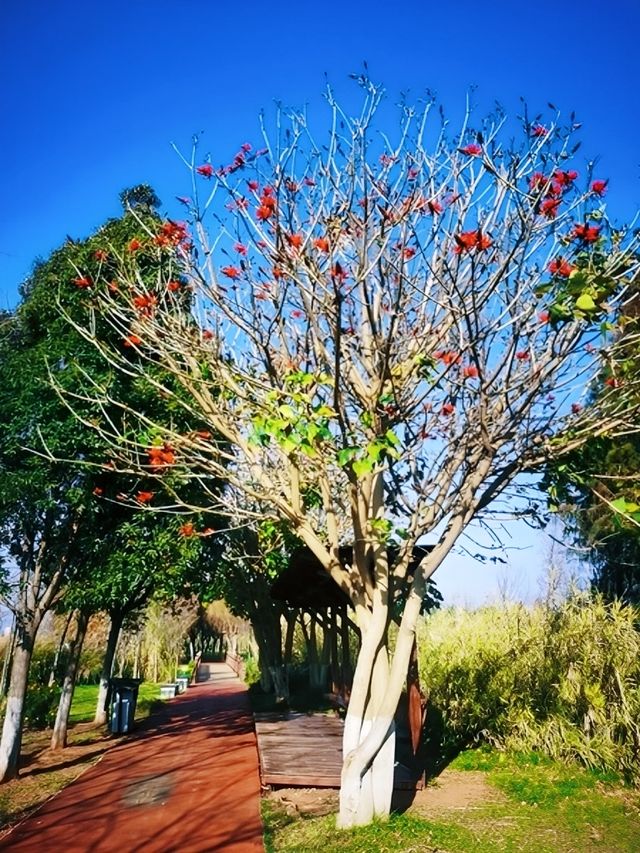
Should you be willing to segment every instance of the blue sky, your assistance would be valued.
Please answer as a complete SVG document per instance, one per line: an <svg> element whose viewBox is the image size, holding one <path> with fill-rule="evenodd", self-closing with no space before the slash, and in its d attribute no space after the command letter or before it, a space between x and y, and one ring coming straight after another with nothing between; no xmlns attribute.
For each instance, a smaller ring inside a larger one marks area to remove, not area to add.
<svg viewBox="0 0 640 853"><path fill-rule="evenodd" d="M202 151L212 153L213 162L222 162L246 139L257 139L257 114L278 99L295 106L309 103L311 114L320 107L325 74L347 101L355 91L347 76L367 61L373 78L384 83L391 98L403 91L435 90L449 114L459 114L470 86L475 86L474 100L482 107L500 101L510 114L518 111L522 95L536 111L551 101L567 115L573 109L583 124L583 148L577 158L600 156L599 174L610 178L609 208L619 219L629 219L640 206L640 134L637 35L640 30L640 4L635 0L619 0L611 4L572 0L521 2L517 0L377 3L372 0L326 0L322 3L137 0L34 1L7 4L0 33L0 77L4 82L0 106L4 120L0 146L0 309L16 305L18 287L37 256L45 256L69 235L82 238L119 209L118 192L140 182L152 183L169 214L180 215L174 196L189 193L188 176L170 146L171 141L188 150L192 134L204 131ZM491 571L468 566L465 591L491 591ZM528 552L529 576L542 558L543 545L530 535L531 547L514 561L521 566Z"/></svg>

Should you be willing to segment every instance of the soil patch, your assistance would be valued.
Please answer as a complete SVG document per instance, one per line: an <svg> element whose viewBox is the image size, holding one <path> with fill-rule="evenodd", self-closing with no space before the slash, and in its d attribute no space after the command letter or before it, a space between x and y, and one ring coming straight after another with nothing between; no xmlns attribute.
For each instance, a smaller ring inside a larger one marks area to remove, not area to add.
<svg viewBox="0 0 640 853"><path fill-rule="evenodd" d="M507 799L502 794L487 782L486 776L483 772L469 771L458 771L446 769L432 782L422 790L416 792L410 807L412 813L427 817L441 815L443 811L463 811L479 809L485 806L490 802L501 802Z"/></svg>

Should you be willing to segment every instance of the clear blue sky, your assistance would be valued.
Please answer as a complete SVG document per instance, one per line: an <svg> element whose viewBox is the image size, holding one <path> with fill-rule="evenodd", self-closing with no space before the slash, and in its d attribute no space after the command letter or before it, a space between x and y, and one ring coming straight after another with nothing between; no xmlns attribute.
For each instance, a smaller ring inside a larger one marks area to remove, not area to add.
<svg viewBox="0 0 640 853"><path fill-rule="evenodd" d="M172 140L187 150L193 133L204 131L203 152L211 150L214 162L222 162L245 139L257 139L257 113L279 99L291 105L319 106L325 75L348 100L354 88L347 77L367 60L372 78L384 82L390 95L434 89L449 113L459 113L470 86L477 86L475 101L489 108L496 99L511 113L517 112L521 95L536 109L551 101L567 114L574 109L583 125L583 156L600 155L599 174L610 178L609 207L620 219L629 219L640 206L640 130L638 62L640 2L621 0L610 3L570 0L506 0L408 1L325 0L321 3L206 0L57 0L6 3L0 33L1 112L4 126L0 138L0 309L16 305L17 288L37 256L45 256L69 235L82 238L119 209L118 194L122 188L146 181L154 186L168 212L178 216L174 196L189 193L187 176L169 144Z"/></svg>

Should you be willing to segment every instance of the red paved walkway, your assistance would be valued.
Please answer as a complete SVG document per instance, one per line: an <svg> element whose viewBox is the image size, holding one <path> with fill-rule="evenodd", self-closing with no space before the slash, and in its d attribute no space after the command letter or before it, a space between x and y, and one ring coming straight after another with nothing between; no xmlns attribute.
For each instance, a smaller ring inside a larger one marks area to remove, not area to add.
<svg viewBox="0 0 640 853"><path fill-rule="evenodd" d="M202 853L206 851L253 853L263 850L259 805L260 787L255 735L245 687L224 664L211 665L212 680L195 685L138 726L135 734L106 753L101 761L51 800L0 842L0 849L36 853L104 853L108 851L156 853Z"/></svg>

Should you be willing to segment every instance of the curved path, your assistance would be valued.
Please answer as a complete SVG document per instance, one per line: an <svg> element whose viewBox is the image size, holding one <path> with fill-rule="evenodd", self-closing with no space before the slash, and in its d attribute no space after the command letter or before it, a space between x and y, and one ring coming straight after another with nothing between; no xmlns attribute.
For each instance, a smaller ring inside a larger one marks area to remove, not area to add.
<svg viewBox="0 0 640 853"><path fill-rule="evenodd" d="M1 840L0 850L40 853L79 853L117 851L121 853L202 853L208 851L251 853L263 851L261 818L259 812L260 786L255 733L245 686L225 664L211 664L201 667L207 680L197 683L146 720L136 725L135 733L123 743L105 753L101 760Z"/></svg>

